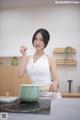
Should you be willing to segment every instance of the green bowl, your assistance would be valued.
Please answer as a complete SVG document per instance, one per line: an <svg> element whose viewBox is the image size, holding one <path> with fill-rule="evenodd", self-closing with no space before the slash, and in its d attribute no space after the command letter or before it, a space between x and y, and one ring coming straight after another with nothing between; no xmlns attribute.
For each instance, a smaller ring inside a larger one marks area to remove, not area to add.
<svg viewBox="0 0 80 120"><path fill-rule="evenodd" d="M33 102L38 100L39 98L39 86L31 84L21 84L20 87L20 95L19 95L21 100L27 102Z"/></svg>

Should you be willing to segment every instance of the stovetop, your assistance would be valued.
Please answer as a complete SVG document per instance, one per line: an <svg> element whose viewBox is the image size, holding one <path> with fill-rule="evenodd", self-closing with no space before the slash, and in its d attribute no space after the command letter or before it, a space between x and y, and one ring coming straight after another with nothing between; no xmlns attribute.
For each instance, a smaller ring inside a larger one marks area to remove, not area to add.
<svg viewBox="0 0 80 120"><path fill-rule="evenodd" d="M19 113L24 113L39 114L49 114L50 113L51 101L50 99L39 99L38 101L34 102L24 102L19 99L15 102L13 103L4 103L0 102L0 112L4 112Z"/></svg>

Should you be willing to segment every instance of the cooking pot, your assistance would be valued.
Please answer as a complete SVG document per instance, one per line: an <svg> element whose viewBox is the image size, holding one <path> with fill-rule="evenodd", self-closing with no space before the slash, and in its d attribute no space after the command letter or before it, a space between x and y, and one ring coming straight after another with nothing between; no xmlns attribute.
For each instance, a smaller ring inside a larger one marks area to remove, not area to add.
<svg viewBox="0 0 80 120"><path fill-rule="evenodd" d="M20 87L20 91L19 95L21 100L26 102L30 102L37 101L41 95L43 93L41 92L48 91L49 91L50 85L51 84L47 83L45 84L40 84L42 85L38 84L40 85L34 84L21 84Z"/></svg>
<svg viewBox="0 0 80 120"><path fill-rule="evenodd" d="M33 102L38 100L39 98L39 93L40 89L39 91L39 86L34 84L21 84L20 87L20 91L19 95L21 100L27 102Z"/></svg>

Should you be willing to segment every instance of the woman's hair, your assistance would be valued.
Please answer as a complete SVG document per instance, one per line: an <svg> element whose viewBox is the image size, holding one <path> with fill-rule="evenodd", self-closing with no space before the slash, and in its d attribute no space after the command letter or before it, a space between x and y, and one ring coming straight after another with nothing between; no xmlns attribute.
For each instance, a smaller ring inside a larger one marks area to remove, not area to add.
<svg viewBox="0 0 80 120"><path fill-rule="evenodd" d="M38 33L42 33L41 34L43 38L43 41L45 46L43 47L46 47L48 43L49 39L50 41L50 36L49 32L45 29L41 28L42 29L38 29L34 34L32 38L32 43L34 47L34 42L35 38Z"/></svg>

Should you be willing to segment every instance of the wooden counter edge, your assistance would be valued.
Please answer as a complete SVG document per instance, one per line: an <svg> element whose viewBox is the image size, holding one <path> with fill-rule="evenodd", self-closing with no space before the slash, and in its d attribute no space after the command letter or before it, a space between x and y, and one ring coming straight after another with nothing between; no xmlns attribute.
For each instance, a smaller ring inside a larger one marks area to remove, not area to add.
<svg viewBox="0 0 80 120"><path fill-rule="evenodd" d="M69 93L65 92L61 92L62 97L69 98L80 98L80 92L73 92Z"/></svg>

